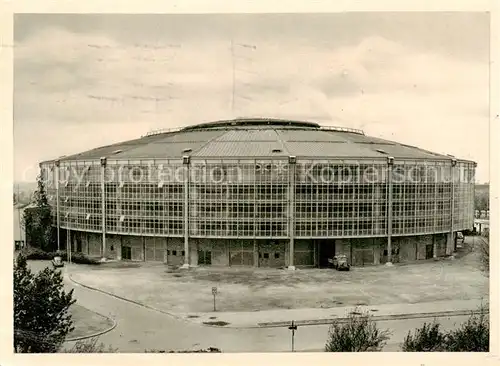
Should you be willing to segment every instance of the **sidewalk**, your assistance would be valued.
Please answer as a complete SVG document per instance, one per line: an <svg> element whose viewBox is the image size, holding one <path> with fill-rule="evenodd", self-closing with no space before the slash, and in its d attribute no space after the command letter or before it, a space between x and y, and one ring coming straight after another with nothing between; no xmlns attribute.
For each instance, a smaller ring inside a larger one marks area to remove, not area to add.
<svg viewBox="0 0 500 366"><path fill-rule="evenodd" d="M334 319L343 319L356 307L340 307L324 309L286 309L249 312L222 312L175 314L195 323L225 322L229 323L224 327L237 328L272 327L284 326L292 321L299 325L314 325L330 323ZM359 306L358 310L367 311L377 320L383 320L449 316L468 315L473 311L477 311L483 302L486 306L486 301L475 300L458 300L426 303L408 304L394 304L367 306Z"/></svg>

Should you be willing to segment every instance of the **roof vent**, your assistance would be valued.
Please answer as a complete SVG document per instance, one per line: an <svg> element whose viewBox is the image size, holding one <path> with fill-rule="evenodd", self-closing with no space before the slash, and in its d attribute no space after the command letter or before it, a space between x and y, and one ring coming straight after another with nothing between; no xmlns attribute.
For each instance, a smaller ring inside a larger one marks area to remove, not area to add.
<svg viewBox="0 0 500 366"><path fill-rule="evenodd" d="M118 149L120 150L116 150L111 153L113 154L117 154L122 152L122 150Z"/></svg>
<svg viewBox="0 0 500 366"><path fill-rule="evenodd" d="M185 148L184 150L183 148L183 153L188 153L192 151L192 149L190 148Z"/></svg>
<svg viewBox="0 0 500 366"><path fill-rule="evenodd" d="M278 148L274 148L273 150L272 148L272 153L281 153L282 151L282 149Z"/></svg>
<svg viewBox="0 0 500 366"><path fill-rule="evenodd" d="M376 151L383 154L387 154L387 152L385 150L381 149L376 149Z"/></svg>

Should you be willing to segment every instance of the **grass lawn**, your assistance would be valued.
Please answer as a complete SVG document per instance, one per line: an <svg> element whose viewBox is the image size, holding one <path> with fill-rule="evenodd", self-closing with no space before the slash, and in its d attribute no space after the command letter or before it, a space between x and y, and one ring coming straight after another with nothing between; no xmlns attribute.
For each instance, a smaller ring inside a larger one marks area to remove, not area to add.
<svg viewBox="0 0 500 366"><path fill-rule="evenodd" d="M326 308L343 306L412 303L442 301L456 299L476 299L488 296L489 289L488 280L479 270L477 252L465 253L455 260L426 261L390 267L382 266L354 267L348 272L340 272L329 269L307 269L294 271L271 269L201 267L188 270L170 270L162 264L151 264L145 263L138 268L127 268L100 266L94 269L90 266L76 266L71 275L76 281L137 301L174 313L186 313L211 312L213 308L212 286L218 286L217 307L218 311L254 311L271 309Z"/></svg>
<svg viewBox="0 0 500 366"><path fill-rule="evenodd" d="M112 321L105 317L87 309L75 303L71 306L70 311L74 324L75 329L68 335L68 338L73 338L91 335L110 328L113 324Z"/></svg>

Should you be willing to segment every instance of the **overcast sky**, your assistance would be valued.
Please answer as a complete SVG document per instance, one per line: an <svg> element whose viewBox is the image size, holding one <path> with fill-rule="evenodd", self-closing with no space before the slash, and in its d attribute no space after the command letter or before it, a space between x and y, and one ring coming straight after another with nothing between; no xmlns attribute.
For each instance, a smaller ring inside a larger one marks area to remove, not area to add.
<svg viewBox="0 0 500 366"><path fill-rule="evenodd" d="M283 117L313 120L322 124L362 128L366 134L386 138L478 162L477 179L482 182L489 180L489 92L489 16L485 13L342 13L337 14L229 15L15 15L14 108L15 180L35 180L39 161L137 137L152 129L182 126L211 120L245 116ZM233 108L233 65L235 95Z"/></svg>

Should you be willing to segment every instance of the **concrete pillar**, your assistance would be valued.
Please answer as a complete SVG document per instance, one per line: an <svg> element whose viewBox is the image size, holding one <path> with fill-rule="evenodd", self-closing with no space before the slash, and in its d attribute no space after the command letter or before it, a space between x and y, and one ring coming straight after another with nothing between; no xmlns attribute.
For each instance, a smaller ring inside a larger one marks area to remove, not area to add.
<svg viewBox="0 0 500 366"><path fill-rule="evenodd" d="M373 242L373 247L374 263L375 265L379 265L380 263L380 242L379 244L377 237Z"/></svg>
<svg viewBox="0 0 500 366"><path fill-rule="evenodd" d="M451 209L450 216L450 228L449 237L447 241L446 251L446 255L451 255L455 249L454 240L454 221L455 199L455 175L457 162L456 159L452 159L451 164L451 197L450 201L451 201L450 205ZM450 243L451 240L451 245Z"/></svg>
<svg viewBox="0 0 500 366"><path fill-rule="evenodd" d="M124 236L120 235L120 242L118 246L117 245L116 254L116 259L120 261L121 259L122 261L122 253L123 237Z"/></svg>
<svg viewBox="0 0 500 366"><path fill-rule="evenodd" d="M73 248L72 242L71 240L70 231L68 227L67 228L66 240L67 242L67 261L71 263L71 256L72 252L77 248Z"/></svg>
<svg viewBox="0 0 500 366"><path fill-rule="evenodd" d="M454 234L452 233L447 233L446 236L446 253L447 255L451 255L453 251L454 247Z"/></svg>
<svg viewBox="0 0 500 366"><path fill-rule="evenodd" d="M100 180L101 190L101 205L102 221L101 219L102 225L102 247L101 254L103 259L106 260L106 204L105 179L106 157L101 157L100 161L101 165L101 176Z"/></svg>
<svg viewBox="0 0 500 366"><path fill-rule="evenodd" d="M313 265L314 267L318 267L318 262L316 246L317 246L316 242L313 241Z"/></svg>
<svg viewBox="0 0 500 366"><path fill-rule="evenodd" d="M199 243L197 239L193 239L195 240L191 240L190 247L189 245L190 251L189 255L190 263L190 267L198 267L198 251L200 243Z"/></svg>
<svg viewBox="0 0 500 366"><path fill-rule="evenodd" d="M122 214L122 193L123 177L122 175L123 165L119 165L117 173L118 177L116 184L116 204L117 226L117 232L121 232L123 228L123 224L120 218L121 218Z"/></svg>
<svg viewBox="0 0 500 366"><path fill-rule="evenodd" d="M289 240L289 257L288 270L295 270L294 259L295 222L295 182L296 160L296 156L290 156L288 163L288 198L289 218L288 222Z"/></svg>
<svg viewBox="0 0 500 366"><path fill-rule="evenodd" d="M373 185L374 190L372 196L372 220L374 220L374 234L379 235L381 230L380 226L380 222L379 219L381 215L380 198L381 200L380 185L378 181L377 183Z"/></svg>
<svg viewBox="0 0 500 366"><path fill-rule="evenodd" d="M257 239L254 238L253 241L253 266L255 267L259 267L259 253Z"/></svg>
<svg viewBox="0 0 500 366"><path fill-rule="evenodd" d="M388 169L388 173L387 177L388 183L388 199L387 222L387 260L386 265L391 266L392 264L392 228L393 206L392 208L393 200L393 189L392 178L394 161L394 157L387 157Z"/></svg>
<svg viewBox="0 0 500 366"><path fill-rule="evenodd" d="M190 156L183 156L184 176L184 235L184 248L185 254L184 259L184 263L181 268L188 269L190 265L189 237L189 177L190 169L189 171L190 160Z"/></svg>
<svg viewBox="0 0 500 366"><path fill-rule="evenodd" d="M56 187L56 226L57 234L57 250L60 251L60 189L59 191L60 183L60 161L56 159L55 163Z"/></svg>
<svg viewBox="0 0 500 366"><path fill-rule="evenodd" d="M442 215L442 212L440 213L437 212L437 204L438 194L437 184L437 180L434 185L434 192L435 190L434 199L434 216L433 225L435 229L436 227L437 218L438 214ZM433 235L433 259L437 258L437 245L435 235ZM417 246L417 260L418 258L418 244Z"/></svg>

